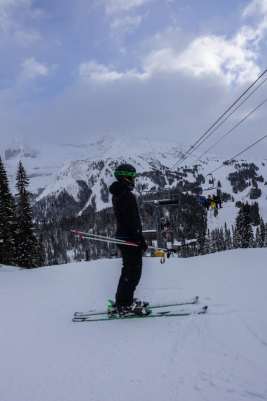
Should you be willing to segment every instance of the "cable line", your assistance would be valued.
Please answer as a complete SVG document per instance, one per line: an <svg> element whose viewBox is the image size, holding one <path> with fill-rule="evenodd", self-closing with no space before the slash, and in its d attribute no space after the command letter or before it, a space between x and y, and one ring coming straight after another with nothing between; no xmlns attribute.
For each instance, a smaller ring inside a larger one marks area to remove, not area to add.
<svg viewBox="0 0 267 401"><path fill-rule="evenodd" d="M207 135L229 112L250 90L253 86L255 86L258 81L267 73L267 69L265 69L251 85L228 107L225 112L223 112L211 126L196 140L194 144L190 146L188 150L185 153L178 161L174 163L173 168L178 164L186 160L195 148Z"/></svg>
<svg viewBox="0 0 267 401"><path fill-rule="evenodd" d="M238 127L253 114L261 107L267 102L267 98L259 104L252 110L248 113L237 123L212 145L196 159L196 162L201 160L201 158L217 145L226 137L231 133Z"/></svg>
<svg viewBox="0 0 267 401"><path fill-rule="evenodd" d="M230 160L228 160L229 163L235 159L237 157L244 153L251 148L263 140L267 137L267 134L266 134L250 145L237 154L231 157ZM211 175L215 172L224 167L225 163L225 162L218 167L209 173L208 175L211 174Z"/></svg>
<svg viewBox="0 0 267 401"><path fill-rule="evenodd" d="M242 102L235 107L231 112L231 113L226 116L218 125L214 127L208 135L204 138L202 140L194 149L194 151L198 149L202 144L203 143L215 132L234 114L254 93L267 81L267 78L265 78L255 89L244 98ZM189 157L192 153L192 152L189 155Z"/></svg>

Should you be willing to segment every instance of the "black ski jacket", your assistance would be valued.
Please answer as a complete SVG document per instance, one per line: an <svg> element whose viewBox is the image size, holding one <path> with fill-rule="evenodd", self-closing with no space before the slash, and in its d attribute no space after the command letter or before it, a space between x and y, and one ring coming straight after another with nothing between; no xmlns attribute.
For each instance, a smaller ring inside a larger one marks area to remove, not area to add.
<svg viewBox="0 0 267 401"><path fill-rule="evenodd" d="M142 232L142 227L135 195L131 191L127 185L121 182L117 181L110 186L109 190L112 195L112 201L117 223L117 228L116 237L120 239L132 241L139 243L142 247L146 247Z"/></svg>

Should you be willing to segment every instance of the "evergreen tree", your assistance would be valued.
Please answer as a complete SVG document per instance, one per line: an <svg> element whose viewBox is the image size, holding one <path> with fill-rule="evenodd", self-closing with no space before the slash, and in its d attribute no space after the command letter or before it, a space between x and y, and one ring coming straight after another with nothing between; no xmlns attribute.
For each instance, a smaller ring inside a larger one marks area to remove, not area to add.
<svg viewBox="0 0 267 401"><path fill-rule="evenodd" d="M221 251L226 249L226 245L224 236L224 232L222 228L218 229L219 228L215 229L211 232L211 252L216 252Z"/></svg>
<svg viewBox="0 0 267 401"><path fill-rule="evenodd" d="M256 229L255 238L254 247L261 247L261 245L259 244L261 244L260 229L258 226Z"/></svg>
<svg viewBox="0 0 267 401"><path fill-rule="evenodd" d="M260 222L260 241L259 245L260 247L264 247L265 239L265 235L266 235L265 231L265 227L263 219L261 217Z"/></svg>
<svg viewBox="0 0 267 401"><path fill-rule="evenodd" d="M220 241L219 245L219 249L221 250L225 250L227 249L226 247L226 243L224 235L224 231L221 227L219 230L219 241Z"/></svg>
<svg viewBox="0 0 267 401"><path fill-rule="evenodd" d="M217 252L218 250L218 230L216 229L214 230L212 230L211 235L211 244L212 252Z"/></svg>
<svg viewBox="0 0 267 401"><path fill-rule="evenodd" d="M46 261L45 250L43 235L39 233L37 240L36 249L36 265L39 266L44 266Z"/></svg>
<svg viewBox="0 0 267 401"><path fill-rule="evenodd" d="M211 243L210 232L208 228L205 238L204 247L204 253L206 254L210 253L211 250L210 249Z"/></svg>
<svg viewBox="0 0 267 401"><path fill-rule="evenodd" d="M24 167L20 161L18 168L16 180L17 194L16 198L17 202L17 260L19 266L29 268L39 266L40 258L38 254L38 247L37 240L34 234L34 231L32 215L32 211L30 203L30 195L27 189L29 182Z"/></svg>
<svg viewBox="0 0 267 401"><path fill-rule="evenodd" d="M231 232L228 228L226 223L225 222L224 231L225 245L226 249L232 249L232 239Z"/></svg>
<svg viewBox="0 0 267 401"><path fill-rule="evenodd" d="M236 219L236 234L235 232L236 237L235 239L237 247L245 248L254 246L253 245L253 232L251 224L250 210L250 206L246 203L246 204L241 206L239 213Z"/></svg>
<svg viewBox="0 0 267 401"><path fill-rule="evenodd" d="M16 264L15 236L16 232L15 207L14 199L9 190L8 180L6 172L3 163L0 157L0 263L12 265Z"/></svg>
<svg viewBox="0 0 267 401"><path fill-rule="evenodd" d="M251 222L254 226L258 226L260 223L260 219L259 206L257 202L254 202L250 207L248 204L248 206L250 209L250 216Z"/></svg>
<svg viewBox="0 0 267 401"><path fill-rule="evenodd" d="M241 240L240 235L236 227L232 227L233 237L233 248L239 248L241 245Z"/></svg>
<svg viewBox="0 0 267 401"><path fill-rule="evenodd" d="M265 232L264 237L264 247L267 247L267 224L266 222L265 227L264 234Z"/></svg>

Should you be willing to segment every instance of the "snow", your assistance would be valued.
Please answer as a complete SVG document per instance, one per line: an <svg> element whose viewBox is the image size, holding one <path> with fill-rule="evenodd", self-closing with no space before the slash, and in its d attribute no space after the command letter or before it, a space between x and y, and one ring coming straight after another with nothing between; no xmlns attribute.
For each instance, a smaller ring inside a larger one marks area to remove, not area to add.
<svg viewBox="0 0 267 401"><path fill-rule="evenodd" d="M181 157L180 148L177 144L164 141L158 142L143 138L142 140L128 137L122 140L108 135L91 142L80 144L43 145L39 149L17 144L13 144L7 152L7 161L4 157L12 191L15 191L15 180L17 165L21 159L30 178L30 191L38 195L37 202L53 195L57 197L65 191L77 202L84 200L77 214L81 216L86 209L95 201L97 212L111 206L111 198L102 200L101 191L110 185L114 179L113 174L115 161L120 163L126 160L135 166L140 174L157 169L172 168ZM210 155L199 163L199 173L206 177L213 171L217 170L214 174L215 188L220 180L222 187L222 191L232 195L235 200L224 203L216 218L213 212L208 213L208 226L209 230L224 227L225 221L229 228L234 224L239 209L234 205L237 201L253 203L255 201L249 199L251 185L243 191L235 194L228 178L230 172L236 171L234 164L223 165L223 159ZM258 181L258 185L262 192L261 197L257 200L262 218L267 221L267 185ZM260 160L256 158L252 160L239 160L241 161L254 162L259 167L258 176L262 175L266 183L267 171L267 160ZM136 182L147 190L156 189L157 185L148 177L140 175ZM85 182L93 193L86 199L80 198L81 188L77 181ZM199 159L195 156L179 166L190 168ZM186 181L195 182L195 178L193 174L187 171ZM175 179L170 187L174 188L179 180ZM204 191L204 195L213 194L215 191ZM210 186L205 182L204 189ZM4 154L0 147L0 154Z"/></svg>
<svg viewBox="0 0 267 401"><path fill-rule="evenodd" d="M183 259L172 257L161 266L158 258L144 258L143 277L136 295L154 302L180 300L199 294L201 302L209 304L208 315L177 318L141 319L91 323L71 323L71 317L74 310L85 310L94 307L103 309L105 300L114 294L120 271L121 259L102 260L27 270L4 266L0 268L0 311L1 315L0 338L0 401L166 401L220 401L267 400L267 316L265 312L267 272L266 263L267 249L246 249L225 252L199 257Z"/></svg>
<svg viewBox="0 0 267 401"><path fill-rule="evenodd" d="M227 224L228 228L235 225L235 221L239 210L235 205L237 201L252 204L256 201L259 205L259 209L260 215L266 222L267 218L267 185L261 182L258 182L258 186L262 192L261 197L255 200L251 200L249 197L251 185L242 192L234 193L230 182L227 178L231 172L236 171L233 165L225 165L214 174L215 184L220 181L222 185L222 191L232 195L234 199L234 202L230 201L223 203L223 208L218 210L218 216L214 217L214 211L210 210L208 213L208 228L211 230L218 228L223 228L225 223ZM266 182L267 172L267 166L266 162L256 160L240 160L239 162L255 163L259 167L258 176L262 175ZM222 161L216 160L210 160L208 163L208 169L211 171L219 166ZM216 191L205 192L205 195L212 194Z"/></svg>
<svg viewBox="0 0 267 401"><path fill-rule="evenodd" d="M76 179L86 180L87 175L86 168L92 162L98 160L105 160L123 158L132 159L136 163L136 155L140 155L138 163L143 171L148 164L146 159L154 160L156 153L160 159L165 160L167 156L172 164L180 156L180 148L174 143L166 143L151 141L149 139L137 140L125 137L123 141L119 138L114 137L110 135L106 135L92 142L74 144L49 144L49 143L34 147L17 142L11 143L8 149L4 149L0 142L0 155L5 162L10 181L10 188L15 192L15 180L18 163L21 160L30 178L30 189L33 193L37 193L46 188L45 194L57 193L66 188L70 195L77 196L77 188L73 185L72 180ZM8 157L5 157L7 151ZM142 163L142 157L145 159ZM70 169L74 169L73 173ZM68 173L71 177L67 177Z"/></svg>
<svg viewBox="0 0 267 401"><path fill-rule="evenodd" d="M174 240L173 245L179 246L186 245L193 243L196 243L197 241L197 239L192 239L188 240L184 240L183 242L181 241Z"/></svg>

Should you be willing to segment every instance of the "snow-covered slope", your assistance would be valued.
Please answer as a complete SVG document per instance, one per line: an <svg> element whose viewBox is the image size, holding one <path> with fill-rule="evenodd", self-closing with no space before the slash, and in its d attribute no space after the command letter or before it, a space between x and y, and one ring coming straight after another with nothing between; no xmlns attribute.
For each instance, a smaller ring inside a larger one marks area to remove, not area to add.
<svg viewBox="0 0 267 401"><path fill-rule="evenodd" d="M245 249L186 259L171 258L162 266L156 258L145 258L142 281L136 294L151 301L169 301L187 298L197 294L203 302L209 304L209 313L203 316L117 321L93 323L71 323L72 311L95 307L102 308L106 299L114 295L120 269L121 259L101 260L88 263L70 264L27 271L8 267L0 267L0 397L1 401L160 401L164 400L213 401L240 401L267 400L266 368L267 364L267 316L265 312L267 272L266 266L267 249Z"/></svg>
<svg viewBox="0 0 267 401"><path fill-rule="evenodd" d="M204 190L211 185L207 182L210 178L209 173L222 165L224 160L210 159L198 163L197 169L181 166L178 174L173 172L172 167L179 157L179 152L177 148L174 154L167 151L163 153L151 153L137 154L130 156L120 154L116 157L110 157L101 159L73 161L67 164L58 172L56 176L37 198L37 202L44 202L51 197L56 199L65 192L79 204L76 214L81 215L90 205L95 205L95 210L98 211L111 206L111 197L108 191L108 187L114 180L113 172L117 163L129 162L134 165L139 173L137 180L137 187L143 191L158 190L174 188L181 182L195 183L198 176L203 175L205 183L201 184L205 195L216 193L216 186L220 183L220 189L232 198L223 204L225 205L215 218L212 210L208 215L208 225L210 229L223 227L226 221L229 228L234 224L238 209L235 203L239 201L252 203L256 200L259 205L261 215L266 222L267 218L267 162L257 162L257 177L263 176L263 181L256 182L262 194L256 199L250 199L250 193L252 186L251 180L247 180L248 187L239 192L234 192L228 177L232 173L243 169L234 163L224 165L214 175L214 184L215 190L211 191ZM240 161L240 165L244 163L253 163L253 161ZM87 188L87 194L83 195L84 188Z"/></svg>
<svg viewBox="0 0 267 401"><path fill-rule="evenodd" d="M15 175L18 161L22 159L30 178L30 190L37 195L36 201L43 213L54 209L56 214L60 210L68 216L72 213L76 215L82 215L91 205L97 212L112 205L108 187L114 179L113 174L116 163L127 161L134 165L140 174L137 181L139 189L146 190L176 187L178 183L185 182L194 183L200 174L207 182L201 184L204 189L208 186L208 174L222 165L224 160L210 157L198 163L197 170L191 166L192 161L187 161L187 166L180 166L179 173L173 167L181 155L181 150L174 144L157 143L146 139L137 141L129 138L117 139L109 137L105 137L96 141L81 145L43 146L37 150L19 146L8 149L4 152L5 163L14 189ZM248 187L241 191L235 193L228 178L229 174L238 171L238 166L234 163L224 165L214 174L215 182L215 188L220 181L222 191L232 196L232 200L227 202L216 218L210 213L208 224L210 229L223 226L226 221L229 227L233 224L238 210L234 204L238 201L250 201L250 193L252 186L251 180L247 180ZM256 199L259 204L262 217L267 221L267 161L251 160L247 162L256 164L258 177L263 176L263 181L256 182L261 191L261 195ZM72 210L68 208L68 203L72 203ZM53 208L56 200L57 208Z"/></svg>
<svg viewBox="0 0 267 401"><path fill-rule="evenodd" d="M214 173L215 185L219 182L222 184L221 190L226 193L231 194L233 201L225 202L222 209L220 209L217 217L216 218L211 210L208 214L208 225L209 229L219 228L224 226L225 222L227 223L228 227L235 224L235 220L239 209L236 206L236 202L240 202L245 203L245 202L252 203L256 201L259 205L260 214L265 221L267 221L267 161L253 160L242 160L237 163L226 164ZM263 176L263 182L257 181L258 188L261 190L261 196L256 199L250 199L250 192L252 187L251 180L246 180L249 186L240 192L234 192L231 184L228 178L230 174L239 170L242 170L241 163L255 164L258 169L257 176ZM208 161L208 167L209 171L213 171L224 163L222 160L214 159Z"/></svg>
<svg viewBox="0 0 267 401"><path fill-rule="evenodd" d="M153 142L145 139L137 141L129 138L119 139L110 136L106 136L98 140L82 144L67 144L55 145L43 144L38 148L33 148L29 145L13 144L8 148L4 149L0 149L0 154L5 162L12 187L14 189L16 171L18 163L21 159L30 177L30 188L33 193L38 193L49 185L49 189L45 192L56 192L59 188L54 181L61 181L61 185L66 187L72 196L72 192L68 185L70 176L74 179L76 178L75 174L80 167L82 170L80 174L82 179L88 178L83 170L82 165L87 165L94 161L115 159L122 157L130 159L135 158L137 154L143 158L156 160L157 158L166 159L171 163L178 159L180 151L175 144L166 144ZM74 168L73 176L71 171Z"/></svg>
<svg viewBox="0 0 267 401"><path fill-rule="evenodd" d="M85 184L92 192L77 214L82 214L85 209L94 203L97 211L112 205L107 189L114 179L114 172L115 166L119 163L127 162L133 164L139 173L147 173L157 170L169 169L182 154L175 145L171 144L166 145L153 143L146 140L140 140L137 142L130 139L114 139L107 137L88 145L87 157L78 160L74 159L70 163L65 163L37 198L37 202L41 201L51 196L58 197L65 191L78 203L81 191L81 183ZM139 183L145 186L147 190L156 187L152 179L148 177L142 177ZM100 193L104 191L105 197Z"/></svg>

